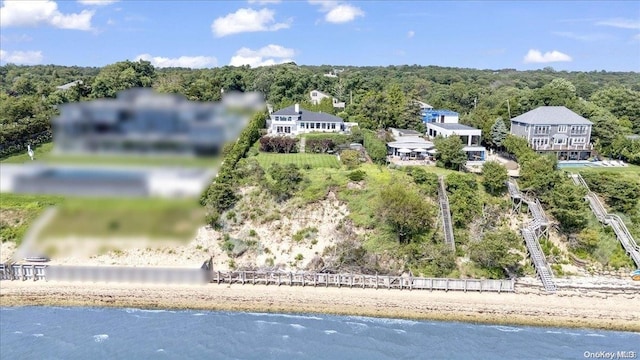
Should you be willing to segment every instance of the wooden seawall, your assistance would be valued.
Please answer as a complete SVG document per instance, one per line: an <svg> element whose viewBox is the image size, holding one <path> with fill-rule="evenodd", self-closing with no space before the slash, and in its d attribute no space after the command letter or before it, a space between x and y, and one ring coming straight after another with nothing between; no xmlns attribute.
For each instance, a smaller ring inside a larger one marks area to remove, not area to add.
<svg viewBox="0 0 640 360"><path fill-rule="evenodd" d="M514 292L515 280L497 280L430 278L375 275L314 273L303 272L299 273L267 271L245 271L227 272L213 271L211 281L220 284L253 284L287 286L312 286L387 289L426 290L438 290L509 292Z"/></svg>
<svg viewBox="0 0 640 360"><path fill-rule="evenodd" d="M515 292L515 280L458 279L354 274L338 274L303 272L255 271L234 271L226 272L203 269L190 269L143 267L87 266L70 266L35 264L0 264L0 280L38 280L99 282L170 283L190 283L198 281L220 284L256 284L272 286L316 286L333 287L412 290L429 290L495 292Z"/></svg>

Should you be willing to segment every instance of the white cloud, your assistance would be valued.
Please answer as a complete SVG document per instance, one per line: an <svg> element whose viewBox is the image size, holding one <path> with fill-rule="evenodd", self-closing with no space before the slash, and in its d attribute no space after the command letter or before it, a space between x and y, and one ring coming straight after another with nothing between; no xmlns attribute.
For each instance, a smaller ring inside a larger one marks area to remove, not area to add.
<svg viewBox="0 0 640 360"><path fill-rule="evenodd" d="M99 6L103 6L112 4L117 2L120 0L78 0L79 3L83 5Z"/></svg>
<svg viewBox="0 0 640 360"><path fill-rule="evenodd" d="M640 29L640 21L636 19L636 20L620 18L614 18L596 22L596 25L613 27L627 29Z"/></svg>
<svg viewBox="0 0 640 360"><path fill-rule="evenodd" d="M268 4L277 4L281 2L281 0L248 0L248 3L251 4L265 5Z"/></svg>
<svg viewBox="0 0 640 360"><path fill-rule="evenodd" d="M607 35L603 34L578 34L570 32L553 32L553 34L559 36L571 39L587 42L602 40L606 39L609 37Z"/></svg>
<svg viewBox="0 0 640 360"><path fill-rule="evenodd" d="M539 50L534 49L530 49L528 53L525 55L524 60L525 63L539 63L562 62L569 62L573 59L568 55L563 53L556 50L542 54Z"/></svg>
<svg viewBox="0 0 640 360"><path fill-rule="evenodd" d="M415 31L411 30L409 32L408 30L407 36L408 38L412 38L415 34Z"/></svg>
<svg viewBox="0 0 640 360"><path fill-rule="evenodd" d="M27 65L32 65L39 64L43 61L43 56L41 51L10 51L0 50L0 63L9 63Z"/></svg>
<svg viewBox="0 0 640 360"><path fill-rule="evenodd" d="M326 22L335 23L344 23L352 21L358 17L362 17L365 15L364 11L357 7L343 2L331 0L309 0L310 5L320 5L320 11L326 13L324 18Z"/></svg>
<svg viewBox="0 0 640 360"><path fill-rule="evenodd" d="M157 57L152 56L149 54L141 54L136 57L134 61L142 60L149 61L153 66L161 68L170 67L196 68L217 67L217 60L215 57L199 56L181 56L177 58Z"/></svg>
<svg viewBox="0 0 640 360"><path fill-rule="evenodd" d="M211 26L213 33L218 37L223 37L229 35L247 32L276 31L290 26L289 22L285 23L276 23L274 16L276 12L265 8L258 11L248 8L242 8L233 13L231 13L223 17L218 18L214 20Z"/></svg>
<svg viewBox="0 0 640 360"><path fill-rule="evenodd" d="M41 0L37 1L4 1L1 9L0 7L0 26L5 27L28 26L49 25L54 27L63 29L86 30L92 30L91 25L91 20L94 14L94 11L87 10L77 13L64 14L59 11L57 2L48 0Z"/></svg>
<svg viewBox="0 0 640 360"><path fill-rule="evenodd" d="M270 44L255 51L245 47L239 49L231 59L229 65L234 66L250 65L252 67L268 66L278 64L292 62L292 58L295 54L295 50L278 45Z"/></svg>

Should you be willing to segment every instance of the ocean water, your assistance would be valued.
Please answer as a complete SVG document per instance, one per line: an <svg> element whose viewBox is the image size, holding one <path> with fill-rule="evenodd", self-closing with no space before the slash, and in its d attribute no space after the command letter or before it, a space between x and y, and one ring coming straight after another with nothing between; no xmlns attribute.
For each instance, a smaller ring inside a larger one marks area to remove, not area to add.
<svg viewBox="0 0 640 360"><path fill-rule="evenodd" d="M341 316L272 314L256 313L124 309L110 308L12 307L0 309L0 359L7 359L576 359L595 358L602 353L635 352L636 358L640 357L640 333L489 325L450 322L418 321Z"/></svg>

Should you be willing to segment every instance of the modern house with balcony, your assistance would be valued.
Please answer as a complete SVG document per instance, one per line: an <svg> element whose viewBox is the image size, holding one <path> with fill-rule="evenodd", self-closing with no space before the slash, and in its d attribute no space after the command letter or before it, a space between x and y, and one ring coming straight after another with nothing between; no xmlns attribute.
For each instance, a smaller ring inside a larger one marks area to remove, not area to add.
<svg viewBox="0 0 640 360"><path fill-rule="evenodd" d="M511 119L511 134L525 138L535 151L542 154L553 153L557 156L558 160L586 160L591 157L593 148L590 139L593 123L563 106L542 106Z"/></svg>
<svg viewBox="0 0 640 360"><path fill-rule="evenodd" d="M311 104L317 105L325 98L330 98L332 102L334 108L344 109L346 105L345 102L340 102L339 100L332 96L318 90L312 90L310 93Z"/></svg>
<svg viewBox="0 0 640 360"><path fill-rule="evenodd" d="M434 139L439 136L446 137L456 135L460 137L464 145L463 149L467 156L468 161L476 161L481 162L486 160L486 148L481 145L481 130L465 125L457 123L446 123L432 122L427 124L427 134L430 139Z"/></svg>
<svg viewBox="0 0 640 360"><path fill-rule="evenodd" d="M426 124L433 123L459 123L459 114L456 112L448 110L428 108L421 108L421 114L423 118L423 122Z"/></svg>
<svg viewBox="0 0 640 360"><path fill-rule="evenodd" d="M272 135L295 135L313 132L348 132L351 126L358 125L355 123L345 123L342 118L326 113L309 111L300 107L298 103L271 113L267 123L268 133Z"/></svg>

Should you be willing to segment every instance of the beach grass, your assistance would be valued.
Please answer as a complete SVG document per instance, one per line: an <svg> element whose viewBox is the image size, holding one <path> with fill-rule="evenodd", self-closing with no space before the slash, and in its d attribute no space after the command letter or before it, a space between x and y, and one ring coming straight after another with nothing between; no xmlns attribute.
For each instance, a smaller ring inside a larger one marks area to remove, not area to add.
<svg viewBox="0 0 640 360"><path fill-rule="evenodd" d="M301 168L307 167L316 168L340 168L340 164L335 155L321 154L295 153L286 154L272 153L267 153L261 152L255 157L263 169L267 169L274 163L285 164L292 163Z"/></svg>

